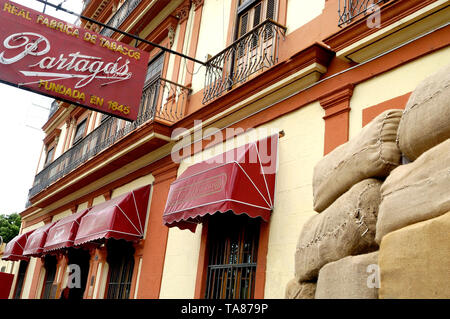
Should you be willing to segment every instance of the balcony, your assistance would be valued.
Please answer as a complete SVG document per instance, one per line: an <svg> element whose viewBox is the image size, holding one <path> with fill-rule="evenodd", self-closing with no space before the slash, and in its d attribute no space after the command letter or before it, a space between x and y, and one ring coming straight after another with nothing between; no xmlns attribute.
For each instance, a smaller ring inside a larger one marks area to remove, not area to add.
<svg viewBox="0 0 450 319"><path fill-rule="evenodd" d="M107 25L114 28L118 28L135 8L144 0L126 0L113 16L108 22ZM114 32L113 30L105 28L103 28L103 30L99 33L107 37L111 37L111 36Z"/></svg>
<svg viewBox="0 0 450 319"><path fill-rule="evenodd" d="M339 19L338 26L341 27L350 23L359 17L367 14L372 12L374 6L387 2L392 0L339 0L339 4L338 13Z"/></svg>
<svg viewBox="0 0 450 319"><path fill-rule="evenodd" d="M447 25L450 12L450 7L447 0L386 0L382 1L354 0L340 0L338 12L339 16L339 26L345 26L339 31L324 39L323 42L336 52L336 57L348 62L363 63L381 54L387 53L394 48L417 40L424 35L437 32ZM372 3L378 6L371 9Z"/></svg>
<svg viewBox="0 0 450 319"><path fill-rule="evenodd" d="M238 39L228 47L210 59L206 63L206 69L204 91L202 103L205 104L210 101L221 96L223 93L248 80L256 73L264 70L273 66L278 62L278 58L280 39L285 37L286 28L272 20L268 19L257 26L252 30Z"/></svg>
<svg viewBox="0 0 450 319"><path fill-rule="evenodd" d="M188 95L192 93L190 89L167 80L160 78L144 88L141 101L140 110L137 120L132 122L126 122L125 125L120 125L120 121L114 117L107 117L99 126L51 163L36 175L33 185L28 194L29 199L33 197L61 178L73 171L78 167L96 156L147 122L157 120L164 123L170 124L182 118L184 109Z"/></svg>

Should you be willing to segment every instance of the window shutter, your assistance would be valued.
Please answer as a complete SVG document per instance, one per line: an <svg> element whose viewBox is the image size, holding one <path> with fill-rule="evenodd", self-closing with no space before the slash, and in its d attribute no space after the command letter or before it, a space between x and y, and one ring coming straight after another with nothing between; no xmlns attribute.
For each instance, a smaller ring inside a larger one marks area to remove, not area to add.
<svg viewBox="0 0 450 319"><path fill-rule="evenodd" d="M238 37L240 37L247 33L247 28L249 15L248 12L241 16L240 21L240 27ZM244 42L241 42L238 47L238 56L239 58L243 56L245 51L245 47Z"/></svg>
<svg viewBox="0 0 450 319"><path fill-rule="evenodd" d="M275 7L276 3L274 2L277 0L267 0L266 15L266 19L276 20L275 15ZM273 36L273 30L272 30L270 25L266 25L267 27L264 33L264 41L268 40L269 39Z"/></svg>
<svg viewBox="0 0 450 319"><path fill-rule="evenodd" d="M266 19L269 19L276 20L275 17L275 0L267 0L267 6L266 15Z"/></svg>
<svg viewBox="0 0 450 319"><path fill-rule="evenodd" d="M254 29L261 21L261 15L262 7L262 3L260 3L254 8L253 27ZM251 43L252 48L255 48L258 44L258 34L255 34L252 36Z"/></svg>
<svg viewBox="0 0 450 319"><path fill-rule="evenodd" d="M244 13L246 14L242 15L240 23L239 37L243 36L247 31L248 17L248 13Z"/></svg>
<svg viewBox="0 0 450 319"><path fill-rule="evenodd" d="M262 4L260 3L255 7L254 12L253 28L254 27L256 27L261 21L261 12Z"/></svg>

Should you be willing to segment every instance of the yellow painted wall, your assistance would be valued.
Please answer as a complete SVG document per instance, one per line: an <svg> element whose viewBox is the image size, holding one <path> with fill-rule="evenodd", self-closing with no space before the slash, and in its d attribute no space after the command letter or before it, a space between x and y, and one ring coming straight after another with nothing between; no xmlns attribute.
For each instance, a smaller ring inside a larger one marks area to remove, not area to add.
<svg viewBox="0 0 450 319"><path fill-rule="evenodd" d="M444 66L450 63L450 47L447 47L385 73L379 76L373 78L356 86L353 93L350 104L351 109L350 114L350 121L349 136L350 138L356 135L362 127L362 110L395 97L403 95L414 90L419 83L428 76L436 72Z"/></svg>
<svg viewBox="0 0 450 319"><path fill-rule="evenodd" d="M268 298L280 298L284 296L284 287L294 274L294 256L297 239L302 225L308 218L314 214L312 207L312 171L315 164L323 156L323 134L324 130L323 111L319 103L314 103L301 109L284 116L258 128L253 132L245 133L234 140L230 140L226 143L215 146L205 151L206 155L201 153L197 154L191 159L183 161L180 165L178 174L182 173L188 166L230 149L284 130L286 135L280 139L279 154L279 170L277 176L275 207L270 222L270 230L268 247L265 295ZM192 298L194 294L201 235L201 224L193 235L188 229L182 231L177 228L170 228L161 291L161 298Z"/></svg>
<svg viewBox="0 0 450 319"><path fill-rule="evenodd" d="M313 215L312 178L313 167L323 157L324 141L324 131L323 110L319 103L313 103L270 124L283 129L287 135L280 139L279 158L279 170L278 168L274 210L271 217L268 249L265 294L265 298L283 298L286 284L294 275L294 257L298 236L305 221Z"/></svg>
<svg viewBox="0 0 450 319"><path fill-rule="evenodd" d="M314 214L312 188L313 168L323 156L324 142L324 112L320 104L316 102L291 113L260 127L258 131L268 128L283 129L286 134L280 141L275 207L271 217L267 261L265 298L283 298L286 284L294 275L294 256L298 237L305 222ZM350 124L350 138L361 130L363 109L412 91L422 79L439 69L444 61L450 61L450 47L434 53L360 84L356 87L351 101ZM161 298L192 298L194 293L201 230L199 228L195 234L172 227L169 234L161 293ZM180 163L179 175L190 165L245 143L244 134L236 144L232 141L227 142L225 147L219 145Z"/></svg>
<svg viewBox="0 0 450 319"><path fill-rule="evenodd" d="M57 221L67 216L69 216L73 213L72 212L69 208L68 210L66 210L61 213L57 214L53 216L52 221L53 222Z"/></svg>
<svg viewBox="0 0 450 319"><path fill-rule="evenodd" d="M287 29L286 33L288 34L307 23L319 15L320 15L325 5L325 0L316 0L312 1L308 0L289 0L287 8L286 25Z"/></svg>
<svg viewBox="0 0 450 319"><path fill-rule="evenodd" d="M191 9L189 13L189 17L187 21L186 32L185 40L183 46L182 53L186 55L189 55L189 50L192 40L192 35L194 24L194 15L195 13L194 6L191 6ZM177 83L184 85L187 72L186 66L187 62L187 60L183 58L182 58L181 60L179 74L177 81ZM192 72L192 69L188 71Z"/></svg>
<svg viewBox="0 0 450 319"><path fill-rule="evenodd" d="M93 199L93 203L92 205L94 206L101 203L105 201L105 197L102 195L100 196L98 196Z"/></svg>
<svg viewBox="0 0 450 319"><path fill-rule="evenodd" d="M88 202L84 202L84 203L79 204L77 208L77 212L79 212L87 208L88 208Z"/></svg>
<svg viewBox="0 0 450 319"><path fill-rule="evenodd" d="M35 271L36 263L37 258L30 258L30 260L23 285L22 292L22 299L27 299L34 298L34 296L30 296L30 292L31 284L33 279L32 277ZM32 230L36 229L45 225L45 223L44 222L40 222L23 229L21 233L25 233ZM15 269L15 273L16 275L18 271L18 267L19 263L15 263L17 264L17 269Z"/></svg>
<svg viewBox="0 0 450 319"><path fill-rule="evenodd" d="M61 128L61 133L60 133L57 145L55 151L54 159L57 159L63 152L64 141L65 141L68 132L66 124L63 124ZM44 159L42 160L45 160L45 156L44 154Z"/></svg>
<svg viewBox="0 0 450 319"><path fill-rule="evenodd" d="M162 282L160 293L160 299L182 298L194 298L196 276L201 238L202 227L199 225L194 235L188 230L180 230L177 228L170 228L169 233L164 266Z"/></svg>
<svg viewBox="0 0 450 319"><path fill-rule="evenodd" d="M206 61L206 56L209 54L213 56L226 48L227 36L229 21L230 17L231 1L227 0L219 1L204 1L204 4L196 54L196 59L202 61ZM194 74L192 81L193 94L204 88L205 72L205 68L195 64Z"/></svg>
<svg viewBox="0 0 450 319"><path fill-rule="evenodd" d="M143 186L150 184L152 184L154 180L154 177L150 174L145 176L144 176L132 181L132 182L126 184L113 190L111 197L112 198L119 196L126 193Z"/></svg>

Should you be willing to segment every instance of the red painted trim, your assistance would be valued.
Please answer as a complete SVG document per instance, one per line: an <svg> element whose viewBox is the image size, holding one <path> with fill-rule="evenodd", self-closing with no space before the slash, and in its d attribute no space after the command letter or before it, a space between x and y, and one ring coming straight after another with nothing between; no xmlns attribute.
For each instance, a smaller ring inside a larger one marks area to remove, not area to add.
<svg viewBox="0 0 450 319"><path fill-rule="evenodd" d="M337 88L341 88L346 85L356 85L418 59L446 47L450 44L450 40L447 35L450 31L450 26L447 26L383 56L343 73L337 75L310 88L292 96L264 110L230 126L230 128L240 128L242 129L255 128L303 107L317 101L333 93ZM237 93L233 90L215 101L202 107L186 117L175 125L178 127L191 128L195 119L206 119L214 115L241 100L241 96L246 96ZM207 145L210 146L210 142L204 141L202 147L198 147L199 143L196 143L197 147L192 146L190 155L200 151ZM247 91L258 90L258 81L243 86ZM196 96L202 94L202 91L191 96L191 106L194 100L200 103ZM275 67L263 73L263 77L271 77L270 73L275 71Z"/></svg>
<svg viewBox="0 0 450 319"><path fill-rule="evenodd" d="M396 97L378 104L367 108L362 110L362 123L363 127L384 111L390 109L404 109L407 103L412 92Z"/></svg>
<svg viewBox="0 0 450 319"><path fill-rule="evenodd" d="M179 164L173 163L159 169L152 171L155 178L147 225L147 230L142 249L142 265L137 296L139 298L154 299L159 298L163 272L168 236L168 229L161 221L170 187L170 185L176 178Z"/></svg>
<svg viewBox="0 0 450 319"><path fill-rule="evenodd" d="M260 225L260 230L258 246L256 271L255 278L254 299L260 299L264 298L265 291L266 271L270 224L261 220ZM196 281L194 297L196 299L200 299L204 298L206 287L206 281L208 262L208 222L204 222L203 225L201 237L201 241L197 269Z"/></svg>
<svg viewBox="0 0 450 319"><path fill-rule="evenodd" d="M45 190L36 195L30 199L33 204L37 200L42 199L48 193L58 189L69 181L86 171L96 167L119 150L123 149L135 143L142 138L153 132L169 136L168 127L157 123L150 122L143 125L125 137L120 140L97 156L83 164L78 168L51 185ZM71 186L64 189L60 192L42 202L39 206L43 207L87 185L93 181L101 177L134 160L166 144L167 141L155 137L145 144L129 152L112 163L102 168Z"/></svg>
<svg viewBox="0 0 450 319"><path fill-rule="evenodd" d="M169 16L145 38L147 40L151 42L161 44L162 46L161 42L168 36L170 28L172 28L175 30L177 25L178 21L175 17L171 16ZM138 46L139 49L146 51L150 51L154 49L153 47L145 43L141 42ZM156 52L159 53L160 49L156 48ZM153 57L153 54L150 58L150 61Z"/></svg>
<svg viewBox="0 0 450 319"><path fill-rule="evenodd" d="M323 118L325 122L324 151L324 155L326 155L338 146L348 141L349 135L349 123L350 101L353 91L354 85L349 84L326 95L320 100L320 104L325 111L325 115Z"/></svg>
<svg viewBox="0 0 450 319"><path fill-rule="evenodd" d="M270 224L266 222L261 221L260 226L260 232L258 248L257 264L255 282L255 290L254 299L260 299L264 298L265 292L266 272L267 258L269 238Z"/></svg>
<svg viewBox="0 0 450 319"><path fill-rule="evenodd" d="M42 297L43 290L45 285L43 284L40 291L38 296L38 286L40 278L41 269L44 268L45 273L44 274L43 283L45 283L46 275L47 277L47 272L45 269L44 264L42 260L42 258L36 258L35 270L33 274L31 288L30 286L29 298L34 299L40 299L37 297Z"/></svg>
<svg viewBox="0 0 450 319"><path fill-rule="evenodd" d="M331 47L336 52L362 39L379 30L378 28L371 28L367 25L365 16L347 26L336 33L324 39L323 42ZM382 19L380 28L384 28L438 0L402 0L400 1L391 1L381 6L380 12Z"/></svg>
<svg viewBox="0 0 450 319"><path fill-rule="evenodd" d="M203 299L205 294L206 285L206 281L208 262L209 257L208 254L208 221L202 223L202 230L200 248L198 260L196 280L195 290L194 297L196 299Z"/></svg>

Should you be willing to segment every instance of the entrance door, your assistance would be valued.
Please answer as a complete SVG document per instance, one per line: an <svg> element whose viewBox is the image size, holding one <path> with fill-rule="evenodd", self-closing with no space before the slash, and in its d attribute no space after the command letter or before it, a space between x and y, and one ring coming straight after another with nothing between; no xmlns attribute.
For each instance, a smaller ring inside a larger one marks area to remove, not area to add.
<svg viewBox="0 0 450 319"><path fill-rule="evenodd" d="M80 288L71 288L69 294L69 299L74 300L81 300L83 297L87 282L87 277L88 277L90 262L89 264L90 259L90 255L88 251L81 249L69 248L68 253L68 265L75 265L79 266L80 274L81 275L80 282Z"/></svg>

